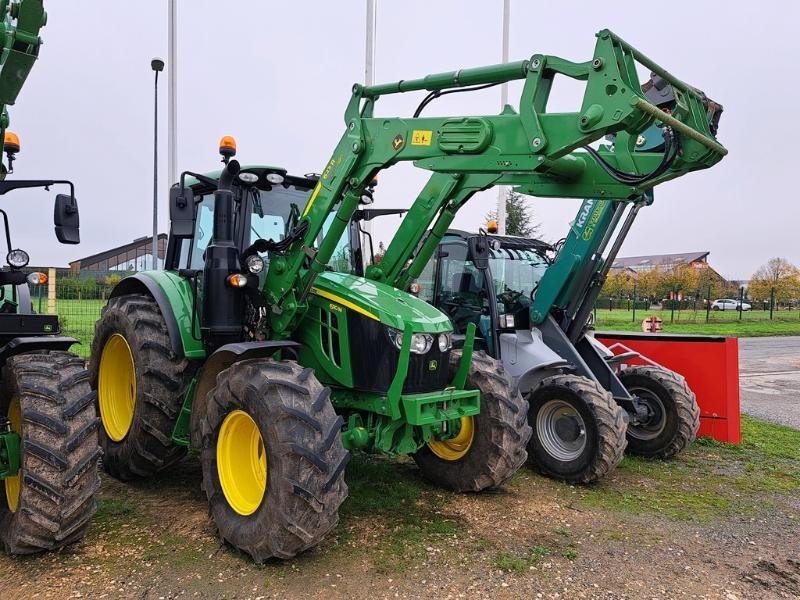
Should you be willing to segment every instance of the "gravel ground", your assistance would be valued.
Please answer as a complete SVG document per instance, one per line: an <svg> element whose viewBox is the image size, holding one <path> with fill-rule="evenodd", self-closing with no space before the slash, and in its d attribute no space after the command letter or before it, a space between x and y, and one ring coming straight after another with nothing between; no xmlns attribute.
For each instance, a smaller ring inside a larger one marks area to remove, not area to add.
<svg viewBox="0 0 800 600"><path fill-rule="evenodd" d="M741 408L742 412L766 421L789 426L800 429L800 336L776 337L739 338Z"/></svg>

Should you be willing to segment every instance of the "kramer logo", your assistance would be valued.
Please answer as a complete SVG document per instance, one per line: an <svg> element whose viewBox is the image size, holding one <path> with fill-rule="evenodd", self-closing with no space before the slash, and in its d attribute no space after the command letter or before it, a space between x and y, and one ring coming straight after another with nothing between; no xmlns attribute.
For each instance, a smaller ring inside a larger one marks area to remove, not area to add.
<svg viewBox="0 0 800 600"><path fill-rule="evenodd" d="M436 360L430 360L428 366L428 370L432 372L438 370L438 361Z"/></svg>
<svg viewBox="0 0 800 600"><path fill-rule="evenodd" d="M594 206L595 200L589 199L584 202L581 211L576 222L577 226L582 228L584 226L593 206Z"/></svg>
<svg viewBox="0 0 800 600"><path fill-rule="evenodd" d="M594 233L596 226L600 219L606 202L605 200L600 200L592 214L587 225L583 231L583 238L586 242L591 239Z"/></svg>

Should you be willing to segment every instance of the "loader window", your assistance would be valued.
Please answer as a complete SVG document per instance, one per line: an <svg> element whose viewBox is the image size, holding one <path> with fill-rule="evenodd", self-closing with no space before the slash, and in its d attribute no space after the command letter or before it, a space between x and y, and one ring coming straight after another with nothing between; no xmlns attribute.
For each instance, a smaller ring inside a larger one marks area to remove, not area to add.
<svg viewBox="0 0 800 600"><path fill-rule="evenodd" d="M463 242L442 245L441 258L438 276L437 296L434 304L449 317L456 333L465 333L468 323L473 322L478 326L478 333L482 334L481 317L488 308L488 300L484 284L484 274L476 268L472 262L467 260L467 245Z"/></svg>
<svg viewBox="0 0 800 600"><path fill-rule="evenodd" d="M521 295L522 301L529 301L531 294L536 288L546 269L547 265L543 258L531 250L503 249L494 252L490 260L490 269L493 277L494 291L500 303L506 303L517 295ZM499 306L498 311L503 312L503 307Z"/></svg>

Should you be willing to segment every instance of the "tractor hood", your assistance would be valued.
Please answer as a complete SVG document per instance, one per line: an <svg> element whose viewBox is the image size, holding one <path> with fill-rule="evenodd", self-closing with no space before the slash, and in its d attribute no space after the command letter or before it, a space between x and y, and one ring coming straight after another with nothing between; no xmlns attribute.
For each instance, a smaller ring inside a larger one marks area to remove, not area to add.
<svg viewBox="0 0 800 600"><path fill-rule="evenodd" d="M404 330L405 324L411 322L413 333L439 333L452 331L452 326L447 316L428 303L408 293L384 284L353 275L336 272L324 272L317 277L312 288L312 293L395 329Z"/></svg>

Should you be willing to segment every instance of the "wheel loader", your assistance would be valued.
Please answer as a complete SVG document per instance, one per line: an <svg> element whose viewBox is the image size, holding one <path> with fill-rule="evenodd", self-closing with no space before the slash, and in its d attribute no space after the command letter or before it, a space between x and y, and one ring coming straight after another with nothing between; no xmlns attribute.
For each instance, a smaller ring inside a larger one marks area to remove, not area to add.
<svg viewBox="0 0 800 600"><path fill-rule="evenodd" d="M358 208L371 203L377 174L404 160L434 173L396 241L413 248L432 222L434 235L422 244L429 251L436 247L453 212L476 192L506 182L532 187L535 195L604 196L632 203L654 184L715 163L727 152L711 137L700 98L693 92L681 96L685 109L667 115L642 95L632 63L647 59L606 29L599 33L593 58L580 64L540 53L524 61L456 71L373 86L353 85L342 138L319 176L297 177L276 166L241 166L235 159L235 141L224 137L219 145L224 164L220 173L184 173L170 192L171 223L165 271L143 272L118 283L96 327L90 364L92 386L97 390L105 468L120 480L145 477L176 462L190 448L199 453L211 515L223 539L260 562L272 557L289 558L317 544L334 527L347 492L344 473L350 450L412 456L426 478L453 490L478 491L503 484L524 463L530 434L527 400L513 390L500 362L475 349L475 325L468 326L459 349L453 349L452 325L446 315L403 289L396 278L376 265L367 278L334 269L334 257L347 252L347 228ZM425 105L442 94L505 83L524 79L520 114L507 107L500 115L420 118ZM633 161L628 143L597 151L600 162L579 148L612 134L629 142L658 120L684 136L681 156L642 152ZM552 79L559 73L587 82L583 108L575 113L547 113L546 104ZM412 117L373 116L380 96L426 90L428 95ZM606 167L645 174L641 182L620 184ZM412 259L408 282L417 276Z"/></svg>
<svg viewBox="0 0 800 600"><path fill-rule="evenodd" d="M28 253L12 244L8 214L1 208L6 249L6 265L0 268L0 482L0 547L11 554L25 554L62 548L80 539L86 531L96 507L94 495L100 484L97 467L100 455L94 399L84 361L68 351L78 340L60 335L58 316L33 313L29 286L47 285L47 273L25 271L29 261ZM7 129L9 120L6 106L13 104L37 56L41 42L37 33L47 20L40 0L24 0L16 3L0 2L0 18L4 24L3 49L0 58L0 134L3 138L7 162L0 164L0 197L16 189L68 185L70 193L56 195L54 210L55 232L60 243L79 244L79 213L72 183L64 180L5 180L21 147L19 137Z"/></svg>

